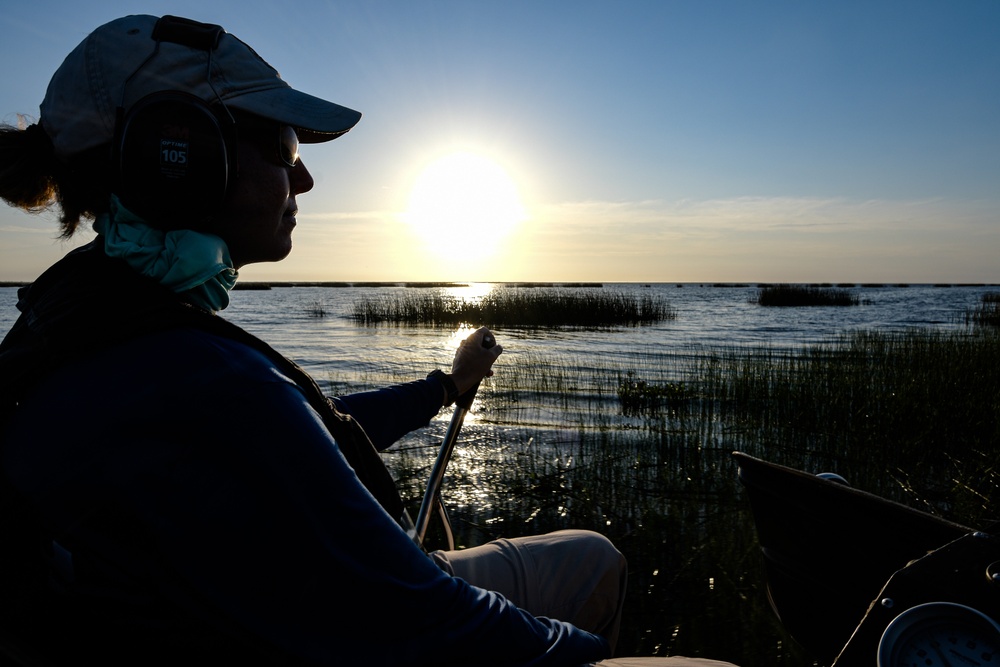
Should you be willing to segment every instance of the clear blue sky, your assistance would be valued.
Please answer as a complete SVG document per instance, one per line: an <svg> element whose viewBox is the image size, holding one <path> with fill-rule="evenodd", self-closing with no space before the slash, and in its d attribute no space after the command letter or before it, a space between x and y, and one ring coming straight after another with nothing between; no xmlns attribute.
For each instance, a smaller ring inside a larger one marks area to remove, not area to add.
<svg viewBox="0 0 1000 667"><path fill-rule="evenodd" d="M11 4L0 16L0 49L5 67L0 116L11 123L18 112L36 116L50 74L91 28L125 13L176 14L223 25L276 66L293 86L363 111L363 122L343 139L302 151L318 187L301 198L294 254L279 264L246 267L244 279L391 280L1000 282L1000 2L993 0L787 2L687 1L332 2L273 0L147 2L38 0ZM32 278L70 246L55 241L54 221L4 208L0 213L0 280ZM416 187L424 200L470 199L442 232L414 203ZM429 164L458 150L474 158L434 178L420 178Z"/></svg>

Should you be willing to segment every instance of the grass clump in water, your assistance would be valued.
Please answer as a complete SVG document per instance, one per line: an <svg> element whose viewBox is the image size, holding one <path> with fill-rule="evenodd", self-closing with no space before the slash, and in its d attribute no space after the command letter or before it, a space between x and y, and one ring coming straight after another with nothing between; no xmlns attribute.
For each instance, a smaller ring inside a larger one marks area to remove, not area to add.
<svg viewBox="0 0 1000 667"><path fill-rule="evenodd" d="M635 326L673 319L677 314L668 304L651 296L633 296L621 292L581 291L558 289L535 289L527 290L503 288L491 292L480 299L472 300L455 298L437 294L396 294L365 297L354 303L353 320L364 325L390 324L411 324L437 326L452 326L461 324L516 327L555 327L562 326L585 327Z"/></svg>
<svg viewBox="0 0 1000 667"><path fill-rule="evenodd" d="M323 301L318 299L310 302L306 307L306 312L310 317L321 318L325 317L327 313L325 305Z"/></svg>
<svg viewBox="0 0 1000 667"><path fill-rule="evenodd" d="M1000 327L1000 292L989 292L982 295L980 304L973 309L966 312L965 319L967 325L973 325L995 327Z"/></svg>
<svg viewBox="0 0 1000 667"><path fill-rule="evenodd" d="M707 365L702 377L709 381L703 392L712 396L719 410L719 418L741 434L742 446L793 467L835 469L860 487L951 519L974 525L992 518L1000 500L1000 472L995 463L995 444L1000 436L1000 386L994 372L1000 362L1000 338L995 331L938 333L919 331L901 332L854 332L830 344L810 347L792 355L761 350L733 352L714 367Z"/></svg>
<svg viewBox="0 0 1000 667"><path fill-rule="evenodd" d="M617 393L623 414L630 416L649 415L655 415L660 413L665 409L673 409L684 404L694 397L695 393L683 383L666 382L660 383L650 382L635 376L634 372L630 371L624 375L619 375L617 385Z"/></svg>
<svg viewBox="0 0 1000 667"><path fill-rule="evenodd" d="M846 289L820 286L803 285L779 284L775 285L763 286L751 302L764 306L790 307L809 306L848 306L859 305L859 298L852 292Z"/></svg>
<svg viewBox="0 0 1000 667"><path fill-rule="evenodd" d="M1000 387L994 370L1000 366L1000 333L992 327L969 331L851 332L824 344L791 350L762 347L696 349L673 355L635 353L626 359L591 360L584 368L575 368L572 360L528 359L497 374L484 398L494 424L575 428L588 433L625 431L650 442L670 438L672 447L714 448L724 452L738 450L803 470L841 472L856 486L969 525L985 524L1000 506L1000 466L995 465L996 442L1000 441Z"/></svg>

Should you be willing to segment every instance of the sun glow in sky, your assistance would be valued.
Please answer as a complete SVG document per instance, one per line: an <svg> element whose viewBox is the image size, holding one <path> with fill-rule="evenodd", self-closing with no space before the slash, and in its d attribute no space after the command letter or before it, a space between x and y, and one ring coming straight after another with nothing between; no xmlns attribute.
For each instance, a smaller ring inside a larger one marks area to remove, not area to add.
<svg viewBox="0 0 1000 667"><path fill-rule="evenodd" d="M464 151L450 153L432 161L417 175L402 220L412 228L425 244L425 251L444 259L459 257L474 262L493 256L499 251L501 240L510 235L525 218L525 211L515 182L501 166L486 156L473 152Z"/></svg>
<svg viewBox="0 0 1000 667"><path fill-rule="evenodd" d="M128 13L173 14L219 24L251 45L295 87L364 112L358 127L332 143L301 148L317 187L297 199L300 212L291 257L279 263L252 265L240 271L244 280L445 281L616 281L965 282L1000 283L1000 4L997 0L848 0L820 3L785 0L657 0L481 3L462 0L281 1L105 0L100 3L39 0L9 5L0 17L0 57L9 64L0 93L0 120L16 122L18 112L35 117L51 73L91 28ZM0 206L0 280L29 280L87 236L59 243L53 214L31 216Z"/></svg>

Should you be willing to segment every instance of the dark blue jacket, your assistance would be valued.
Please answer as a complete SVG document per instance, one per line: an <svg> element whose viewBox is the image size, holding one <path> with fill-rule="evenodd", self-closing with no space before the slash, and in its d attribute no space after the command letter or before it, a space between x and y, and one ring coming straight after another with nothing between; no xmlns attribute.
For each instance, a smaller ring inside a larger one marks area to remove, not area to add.
<svg viewBox="0 0 1000 667"><path fill-rule="evenodd" d="M566 623L531 616L497 595L445 574L415 546L357 476L293 371L253 345L194 326L175 326L122 337L111 329L121 324L84 317L73 320L75 333L89 340L116 339L110 346L88 345L47 370L40 381L24 391L3 435L2 468L9 479L40 513L59 550L52 566L72 604L117 636L183 637L218 631L240 642L244 637L294 662L317 664L410 665L573 665L607 657L607 642ZM424 381L345 398L338 405L352 412L381 447L425 422L440 408L441 387ZM104 273L88 268L100 258L73 266L43 294L29 294L20 307L31 319L33 300L50 298L67 279L77 286ZM18 347L5 344L0 360Z"/></svg>

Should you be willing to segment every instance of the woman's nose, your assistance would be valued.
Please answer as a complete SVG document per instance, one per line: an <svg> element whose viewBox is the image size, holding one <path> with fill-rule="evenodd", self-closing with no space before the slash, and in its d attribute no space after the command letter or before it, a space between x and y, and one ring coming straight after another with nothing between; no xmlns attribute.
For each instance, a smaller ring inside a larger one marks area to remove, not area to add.
<svg viewBox="0 0 1000 667"><path fill-rule="evenodd" d="M301 158L296 162L296 166L292 168L290 176L290 184L292 192L296 194L307 192L313 188L315 183L313 178Z"/></svg>

